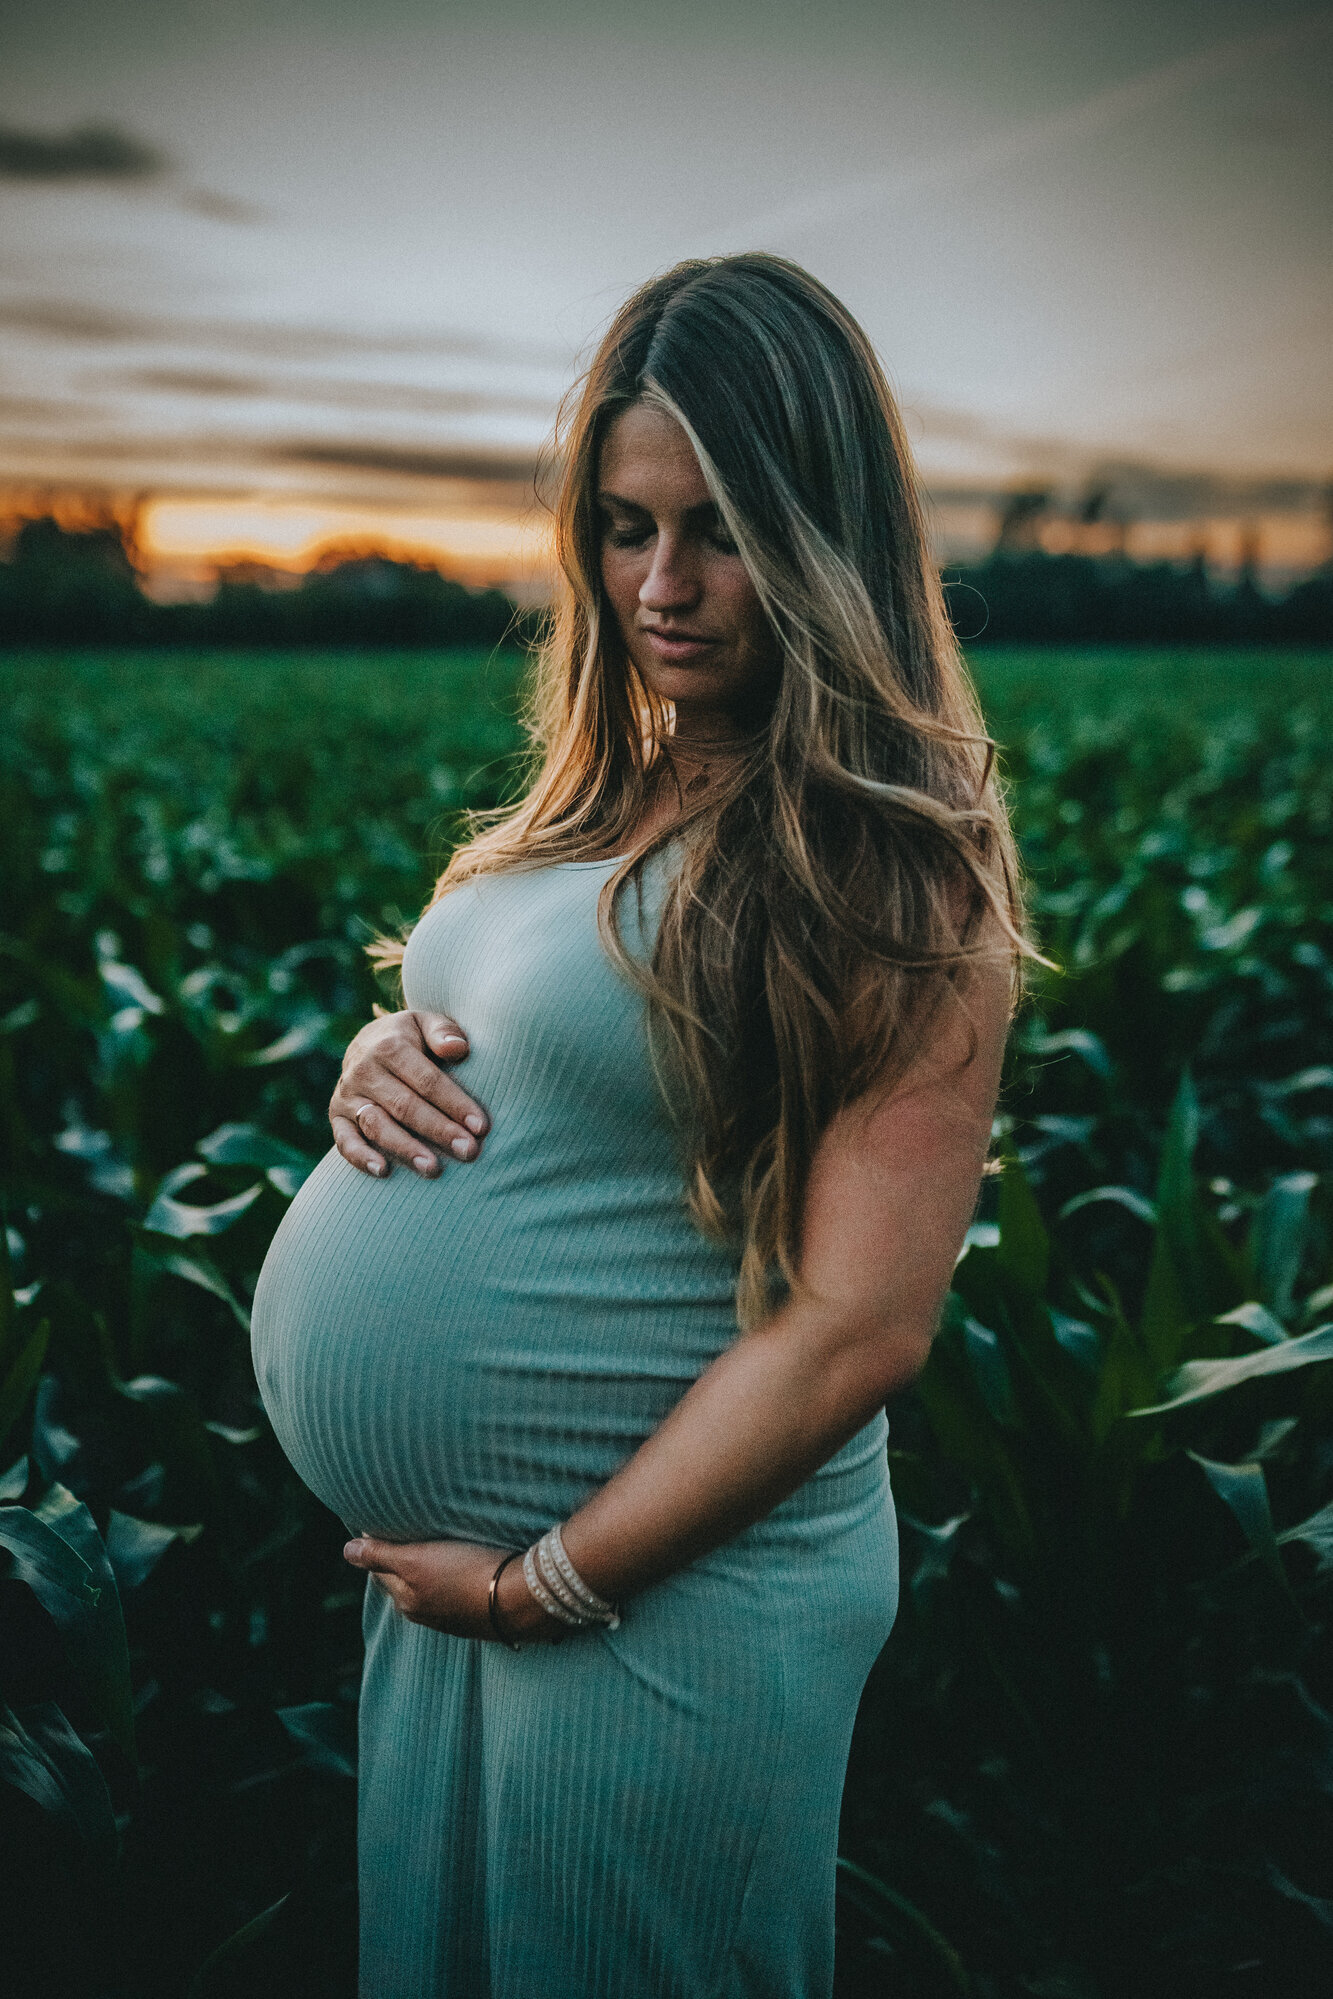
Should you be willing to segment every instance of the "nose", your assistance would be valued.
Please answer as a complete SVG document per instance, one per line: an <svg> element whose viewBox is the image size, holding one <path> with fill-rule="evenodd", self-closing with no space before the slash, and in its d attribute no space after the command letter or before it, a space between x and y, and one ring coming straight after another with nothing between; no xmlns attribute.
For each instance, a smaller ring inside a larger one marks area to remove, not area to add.
<svg viewBox="0 0 1333 1999"><path fill-rule="evenodd" d="M658 530L649 569L639 590L639 601L645 610L658 615L695 607L701 595L701 581L697 564L683 538Z"/></svg>

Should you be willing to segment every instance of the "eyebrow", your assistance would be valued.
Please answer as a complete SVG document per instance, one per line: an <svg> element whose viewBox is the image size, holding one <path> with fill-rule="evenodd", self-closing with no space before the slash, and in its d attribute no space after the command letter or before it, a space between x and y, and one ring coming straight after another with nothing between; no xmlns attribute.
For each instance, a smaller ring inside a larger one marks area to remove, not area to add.
<svg viewBox="0 0 1333 1999"><path fill-rule="evenodd" d="M598 491L598 502L605 506L618 508L627 513L650 516L650 510L640 504L607 490ZM718 518L719 511L715 502L711 499L686 510L686 519Z"/></svg>

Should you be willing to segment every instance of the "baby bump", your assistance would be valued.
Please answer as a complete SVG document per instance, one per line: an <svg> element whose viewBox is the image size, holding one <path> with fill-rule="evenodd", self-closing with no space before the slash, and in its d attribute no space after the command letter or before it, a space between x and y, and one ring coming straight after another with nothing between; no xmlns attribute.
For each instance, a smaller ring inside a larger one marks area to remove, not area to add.
<svg viewBox="0 0 1333 1999"><path fill-rule="evenodd" d="M255 1296L253 1346L259 1390L279 1440L303 1480L352 1529L398 1538L445 1536L520 1543L576 1507L625 1461L735 1333L730 1270L679 1214L678 1186L637 1183L578 1188L550 1177L525 1187L478 1166L448 1170L435 1182L398 1170L385 1182L359 1174L335 1153L327 1156L298 1195L273 1241Z"/></svg>

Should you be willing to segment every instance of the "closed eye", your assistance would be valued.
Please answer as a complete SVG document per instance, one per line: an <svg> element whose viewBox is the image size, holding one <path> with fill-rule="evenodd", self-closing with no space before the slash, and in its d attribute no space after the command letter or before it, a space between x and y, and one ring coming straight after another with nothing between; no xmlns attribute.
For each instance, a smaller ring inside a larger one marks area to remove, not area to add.
<svg viewBox="0 0 1333 1999"><path fill-rule="evenodd" d="M603 536L614 547L634 547L643 545L656 531L656 523L649 517L616 521L603 513ZM701 525L702 536L721 553L738 554L738 547L714 513L710 513L706 523Z"/></svg>

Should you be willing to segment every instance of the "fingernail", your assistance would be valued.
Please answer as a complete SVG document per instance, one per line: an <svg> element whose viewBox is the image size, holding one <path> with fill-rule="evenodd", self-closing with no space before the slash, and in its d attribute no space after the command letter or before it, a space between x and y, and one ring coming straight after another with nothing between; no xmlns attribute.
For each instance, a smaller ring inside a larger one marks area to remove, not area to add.
<svg viewBox="0 0 1333 1999"><path fill-rule="evenodd" d="M468 1130L479 1136L485 1131L485 1119L480 1113L474 1113L465 1117L463 1121Z"/></svg>
<svg viewBox="0 0 1333 1999"><path fill-rule="evenodd" d="M461 1052L466 1050L467 1044L462 1038L454 1035L447 1035L440 1040L438 1047L442 1053L452 1050Z"/></svg>
<svg viewBox="0 0 1333 1999"><path fill-rule="evenodd" d="M432 1172L438 1163L432 1155L423 1154L415 1156L413 1163L418 1171L426 1173Z"/></svg>
<svg viewBox="0 0 1333 1999"><path fill-rule="evenodd" d="M384 1177L388 1170L386 1164L382 1161L374 1161L369 1164L369 1171L377 1177Z"/></svg>
<svg viewBox="0 0 1333 1999"><path fill-rule="evenodd" d="M471 1159L476 1150L475 1141L459 1137L452 1141L450 1149L459 1160L466 1160Z"/></svg>
<svg viewBox="0 0 1333 1999"><path fill-rule="evenodd" d="M360 1559L364 1551L364 1542L360 1539L353 1539L346 1543L343 1551L344 1557L347 1561L354 1563Z"/></svg>

